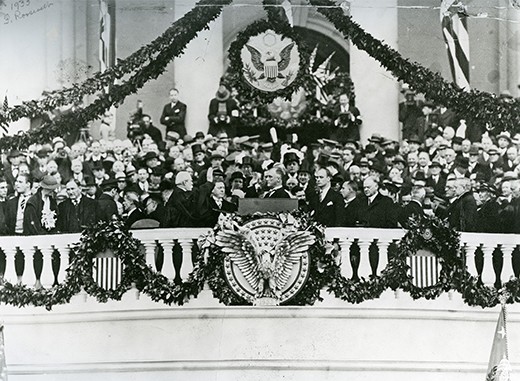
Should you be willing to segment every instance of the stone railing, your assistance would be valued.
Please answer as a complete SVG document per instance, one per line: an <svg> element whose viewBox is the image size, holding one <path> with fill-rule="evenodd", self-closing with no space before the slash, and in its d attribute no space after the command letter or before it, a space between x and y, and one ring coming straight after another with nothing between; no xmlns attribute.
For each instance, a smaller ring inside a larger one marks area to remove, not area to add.
<svg viewBox="0 0 520 381"><path fill-rule="evenodd" d="M0 272L7 281L38 287L48 287L64 281L69 261L70 248L79 241L80 234L62 234L64 235L0 237L0 247L5 256L5 262L0 260ZM367 278L370 274L379 275L388 262L388 251L406 232L400 229L332 228L326 230L326 239L337 243L340 250L341 272L346 278L359 277ZM158 229L133 231L133 235L142 242L147 262L150 266L170 279L178 278L185 279L193 269L192 257L196 254L194 249L198 237L208 231L203 229ZM512 257L520 243L520 235L498 234L461 233L461 243L468 270L472 275L481 275L484 284L492 285L498 280L505 282L518 273L518 269L514 269ZM42 260L34 260L36 255L41 256Z"/></svg>

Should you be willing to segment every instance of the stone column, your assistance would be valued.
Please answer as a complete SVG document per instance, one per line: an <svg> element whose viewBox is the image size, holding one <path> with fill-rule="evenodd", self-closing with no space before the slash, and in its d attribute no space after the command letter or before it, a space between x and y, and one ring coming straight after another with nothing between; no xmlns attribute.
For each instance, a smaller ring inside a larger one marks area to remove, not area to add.
<svg viewBox="0 0 520 381"><path fill-rule="evenodd" d="M381 67L379 63L364 52L352 45L350 52L350 73L356 89L356 105L360 110L363 123L361 130L361 137L364 144L373 132L381 133L385 138L397 139L399 135L398 112L399 91L398 82L392 74ZM397 49L398 32L397 15L398 17L397 0L364 0L364 1L351 1L351 14L354 21L361 25L361 27L376 38Z"/></svg>
<svg viewBox="0 0 520 381"><path fill-rule="evenodd" d="M174 79L175 85L179 90L181 99L187 106L186 126L188 134L193 135L198 131L206 132L208 128L207 114L210 100L214 97L218 87L219 80L224 71L223 36L223 24L222 15L209 25L210 29L200 32L198 36L188 44L183 55L174 60ZM174 9L175 19L179 19L196 5L196 0L175 2Z"/></svg>

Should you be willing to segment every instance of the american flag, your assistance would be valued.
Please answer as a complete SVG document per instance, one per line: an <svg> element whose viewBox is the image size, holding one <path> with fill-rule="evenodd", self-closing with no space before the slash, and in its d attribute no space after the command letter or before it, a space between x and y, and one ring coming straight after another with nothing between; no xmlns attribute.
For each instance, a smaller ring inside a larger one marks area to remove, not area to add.
<svg viewBox="0 0 520 381"><path fill-rule="evenodd" d="M314 80L316 84L316 97L318 101L324 105L327 105L331 97L324 91L324 86L331 80L336 76L334 69L331 73L330 66L330 62L334 54L334 52L328 56L326 60L321 63L318 67L312 74Z"/></svg>
<svg viewBox="0 0 520 381"><path fill-rule="evenodd" d="M4 337L3 330L3 326L0 326L0 381L6 381L8 380L7 373L7 369L5 355Z"/></svg>
<svg viewBox="0 0 520 381"><path fill-rule="evenodd" d="M448 58L453 80L457 86L466 90L470 90L470 71L469 64L470 60L469 45L469 38L467 22L467 14L464 8L460 3L454 6L455 0L443 0L441 6L440 14L442 26L442 30L448 54Z"/></svg>
<svg viewBox="0 0 520 381"><path fill-rule="evenodd" d="M99 0L100 8L100 27L99 50L100 71L104 71L109 67L113 66L115 59L114 48L115 50L115 40L114 31L115 23L114 0Z"/></svg>

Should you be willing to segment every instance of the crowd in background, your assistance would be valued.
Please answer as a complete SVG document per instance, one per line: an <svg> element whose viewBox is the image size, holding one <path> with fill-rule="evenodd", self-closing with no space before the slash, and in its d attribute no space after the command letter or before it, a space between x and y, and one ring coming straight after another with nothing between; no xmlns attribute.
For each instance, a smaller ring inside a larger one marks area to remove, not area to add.
<svg viewBox="0 0 520 381"><path fill-rule="evenodd" d="M297 135L270 134L271 139L252 133L244 136L247 126L240 125L240 104L222 84L208 109L209 133L198 132L192 136L187 134L184 122L187 106L179 100L179 92L175 89L170 90L170 100L159 119L166 133L153 125L153 118L144 112L142 102L129 120L126 140L115 139L115 132L107 121L100 126L101 140L83 139L69 144L61 138L42 144L34 144L26 151L13 150L6 152L0 179L0 235L19 235L79 232L88 225L120 215L129 227L213 227L222 213L237 212L241 198L263 198L296 199L300 209L312 213L315 219L327 226L388 228L407 227L411 217L419 219L426 215L436 215L449 221L450 226L460 231L520 233L520 134L496 133L492 136L487 132L476 134L444 106L415 101L413 92L407 91L399 109L403 141L385 139L383 127L380 134L373 134L364 146L360 141L361 115L345 94L340 97L334 112L326 116L330 122L330 130L320 139L301 146ZM307 131L299 131L300 138Z"/></svg>

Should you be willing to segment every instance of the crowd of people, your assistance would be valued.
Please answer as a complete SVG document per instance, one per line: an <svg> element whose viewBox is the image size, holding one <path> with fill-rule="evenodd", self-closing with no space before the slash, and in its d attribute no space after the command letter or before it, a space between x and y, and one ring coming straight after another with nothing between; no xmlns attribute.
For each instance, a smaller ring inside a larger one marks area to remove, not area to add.
<svg viewBox="0 0 520 381"><path fill-rule="evenodd" d="M197 132L193 137L187 134L184 122L187 107L179 99L179 93L175 88L170 91L170 101L164 108L160 121L165 127L165 133L153 125L152 118L140 109L130 117L127 139L121 140L108 133L99 140L80 140L69 145L59 137L50 142L32 145L25 151L13 150L6 152L0 179L0 235L23 235L79 232L86 226L118 216L122 217L129 228L150 227L213 227L221 214L236 212L242 198L262 198L297 199L299 208L312 214L316 220L328 227L363 227L386 228L408 227L411 217L418 219L428 215L436 215L447 220L455 230L500 233L520 233L520 134L499 133L494 136L484 133L476 139L463 136L452 125L453 114L427 103L413 108L409 94L399 107L404 139L399 142L374 133L363 147L359 139L359 131L339 131L361 126L359 111L342 95L337 118L331 120L331 134L303 147L292 135L289 140L264 141L259 135L236 136L240 110L226 87L221 85L209 109L210 133Z"/></svg>

